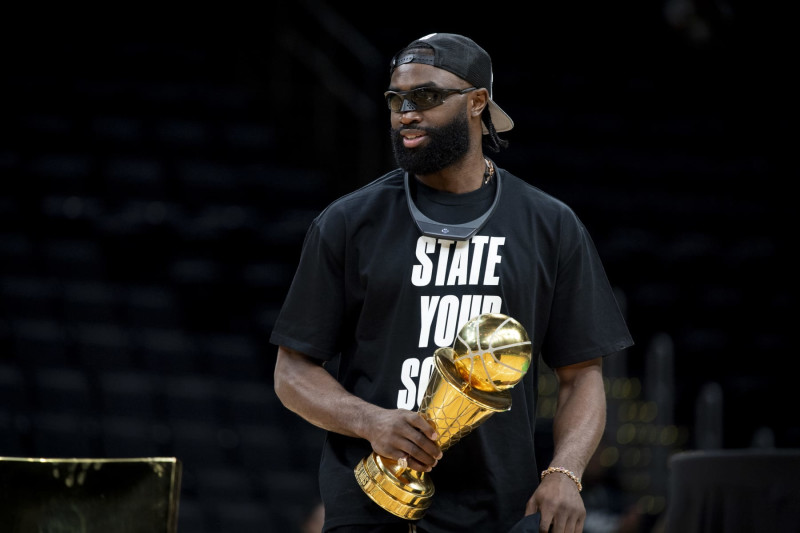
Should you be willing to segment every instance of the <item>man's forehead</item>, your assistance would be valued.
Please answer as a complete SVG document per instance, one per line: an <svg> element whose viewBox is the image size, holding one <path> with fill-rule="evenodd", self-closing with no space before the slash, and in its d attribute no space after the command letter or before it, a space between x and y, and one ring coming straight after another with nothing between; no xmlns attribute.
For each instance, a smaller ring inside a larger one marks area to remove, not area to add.
<svg viewBox="0 0 800 533"><path fill-rule="evenodd" d="M391 76L391 84L393 87L401 85L416 86L430 85L451 88L459 87L465 84L464 80L449 71L434 66L417 63L407 63L398 66L393 72Z"/></svg>

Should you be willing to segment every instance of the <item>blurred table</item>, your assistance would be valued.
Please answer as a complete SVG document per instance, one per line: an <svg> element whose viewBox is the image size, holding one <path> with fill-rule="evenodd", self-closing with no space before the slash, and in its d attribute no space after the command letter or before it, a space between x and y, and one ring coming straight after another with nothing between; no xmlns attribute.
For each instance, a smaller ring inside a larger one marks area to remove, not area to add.
<svg viewBox="0 0 800 533"><path fill-rule="evenodd" d="M669 495L666 518L666 533L800 533L800 449L743 449L739 450L717 450L684 452L673 455L669 461Z"/></svg>

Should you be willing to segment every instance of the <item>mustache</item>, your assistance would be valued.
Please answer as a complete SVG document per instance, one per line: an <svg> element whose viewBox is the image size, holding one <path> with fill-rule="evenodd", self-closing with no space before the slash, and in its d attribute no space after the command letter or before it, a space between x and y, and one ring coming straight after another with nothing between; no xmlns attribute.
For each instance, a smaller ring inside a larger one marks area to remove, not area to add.
<svg viewBox="0 0 800 533"><path fill-rule="evenodd" d="M392 128L392 132L398 134L404 130L408 130L421 131L427 133L435 132L437 128L432 128L410 125L402 125L397 128Z"/></svg>

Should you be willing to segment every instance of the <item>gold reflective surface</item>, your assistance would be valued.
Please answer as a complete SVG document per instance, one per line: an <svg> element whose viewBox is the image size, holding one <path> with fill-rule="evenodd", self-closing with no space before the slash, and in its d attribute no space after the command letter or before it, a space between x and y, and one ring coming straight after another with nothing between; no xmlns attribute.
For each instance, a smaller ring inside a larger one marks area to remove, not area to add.
<svg viewBox="0 0 800 533"><path fill-rule="evenodd" d="M435 427L439 436L437 443L443 452L480 425L494 413L508 410L511 406L510 391L504 390L492 394L471 388L463 379L453 363L454 351L450 348L440 348L434 354L435 368L418 412Z"/></svg>
<svg viewBox="0 0 800 533"><path fill-rule="evenodd" d="M525 329L513 318L500 314L485 314L468 322L460 331L453 348L455 353L454 360L455 365L464 380L476 389L489 392L509 389L520 381L530 366L532 354L531 344Z"/></svg>
<svg viewBox="0 0 800 533"><path fill-rule="evenodd" d="M511 408L510 389L521 380L530 365L532 347L526 331L516 320L501 314L483 314L469 321L461 329L452 349L447 347L437 349L434 354L435 367L418 412L435 427L439 436L437 443L444 452L494 414ZM430 505L435 489L429 474L402 467L394 460L383 457L373 452L359 462L353 470L357 481L368 497L388 512L408 520L416 520L422 517Z"/></svg>
<svg viewBox="0 0 800 533"><path fill-rule="evenodd" d="M177 533L178 512L182 467L176 458L146 458L114 459L92 458L36 458L0 457L0 532L9 533Z"/></svg>
<svg viewBox="0 0 800 533"><path fill-rule="evenodd" d="M430 497L434 494L434 488L429 476L425 473L406 468L401 468L396 461L381 456L373 452L359 462L355 469L356 479L366 494L376 503L386 510L400 517L410 520L420 519L431 503Z"/></svg>

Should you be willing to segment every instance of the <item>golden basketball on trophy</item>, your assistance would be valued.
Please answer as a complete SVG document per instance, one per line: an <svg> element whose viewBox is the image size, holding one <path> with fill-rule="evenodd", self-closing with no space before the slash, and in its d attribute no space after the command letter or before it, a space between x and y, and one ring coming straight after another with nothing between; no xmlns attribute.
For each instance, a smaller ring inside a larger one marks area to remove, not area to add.
<svg viewBox="0 0 800 533"><path fill-rule="evenodd" d="M436 444L445 451L497 412L508 411L511 407L511 388L521 380L531 364L532 352L531 342L524 327L512 317L496 313L486 313L471 319L460 330L452 347L439 348L434 353L435 367L418 412L422 416L432 424L439 436ZM418 520L430 506L435 487L429 474L411 469L397 461L373 452L358 463L354 470L357 481L366 494L377 504L392 514L408 520Z"/></svg>

